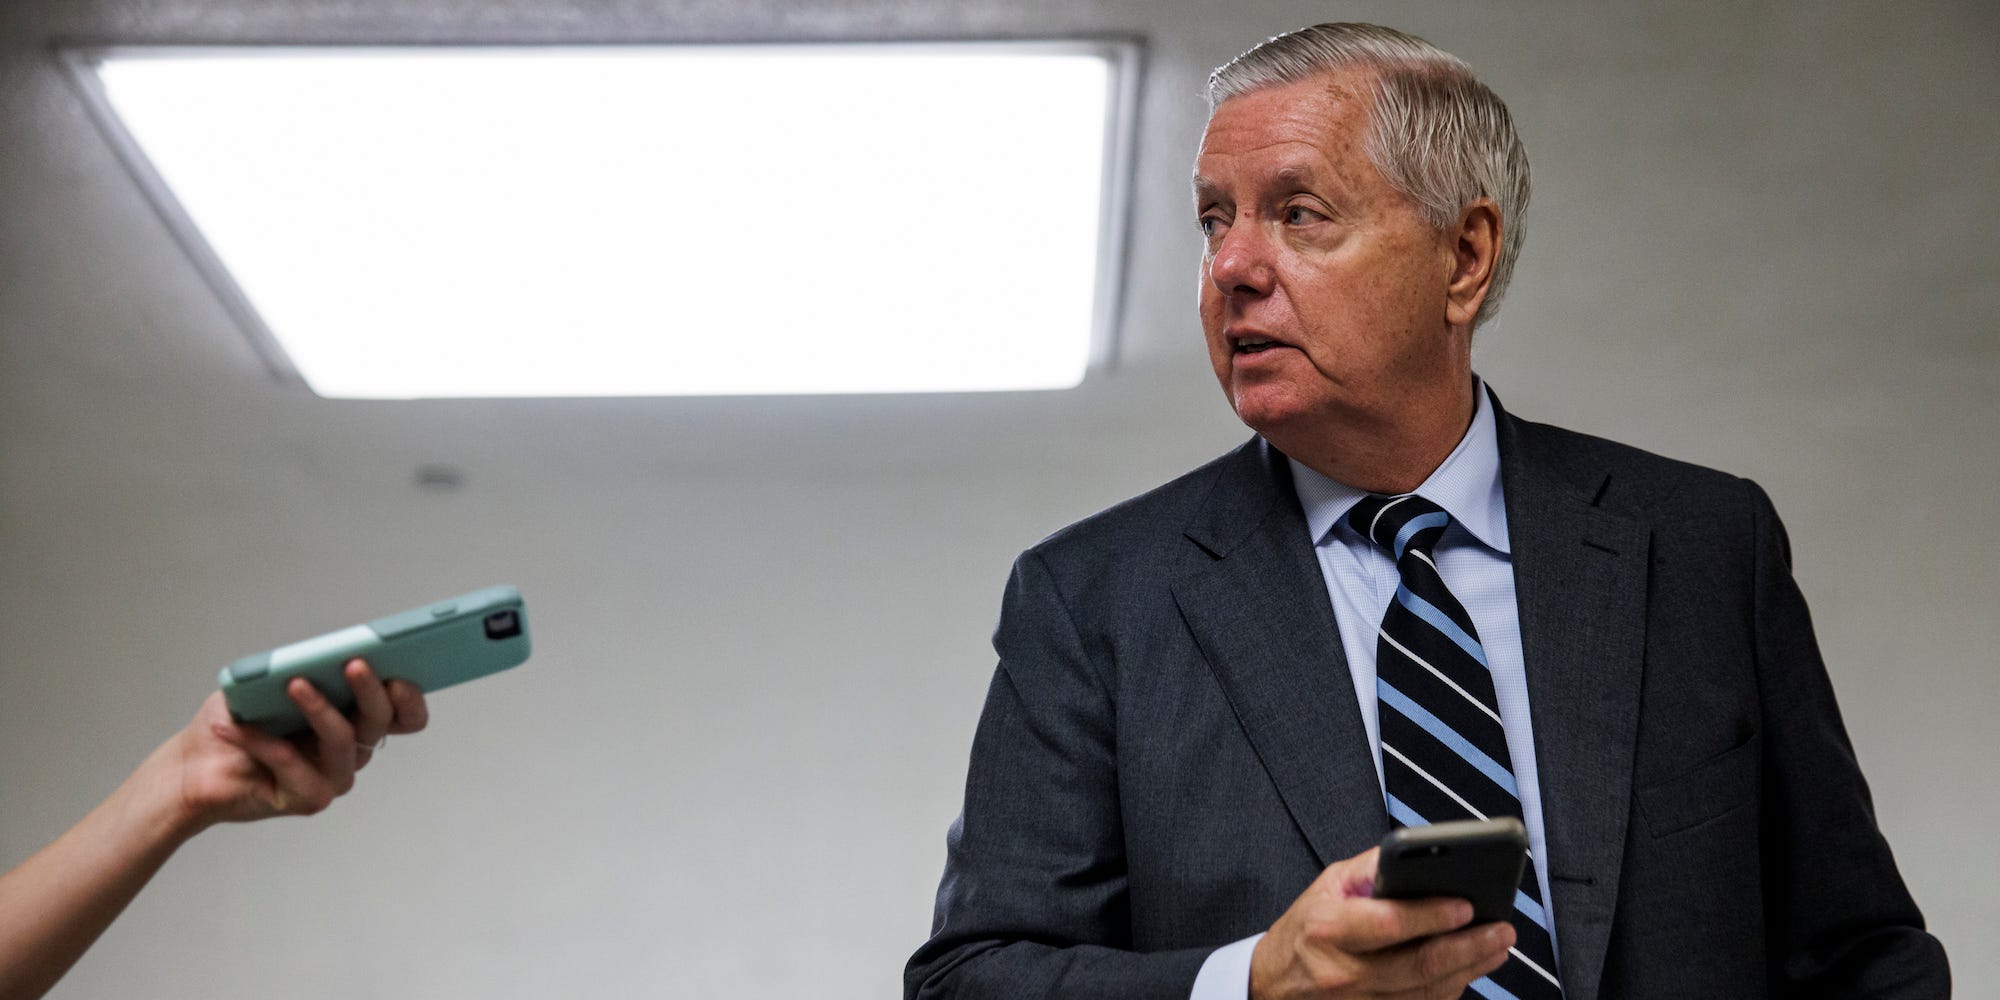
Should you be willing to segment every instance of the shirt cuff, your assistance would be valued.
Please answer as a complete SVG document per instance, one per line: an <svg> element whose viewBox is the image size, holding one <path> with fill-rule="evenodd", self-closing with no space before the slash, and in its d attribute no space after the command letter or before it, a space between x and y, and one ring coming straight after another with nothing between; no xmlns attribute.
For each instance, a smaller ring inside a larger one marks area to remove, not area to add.
<svg viewBox="0 0 2000 1000"><path fill-rule="evenodd" d="M1264 935L1260 933L1220 948L1210 954L1199 971L1190 995L1190 1000L1247 1000L1252 956L1256 945Z"/></svg>

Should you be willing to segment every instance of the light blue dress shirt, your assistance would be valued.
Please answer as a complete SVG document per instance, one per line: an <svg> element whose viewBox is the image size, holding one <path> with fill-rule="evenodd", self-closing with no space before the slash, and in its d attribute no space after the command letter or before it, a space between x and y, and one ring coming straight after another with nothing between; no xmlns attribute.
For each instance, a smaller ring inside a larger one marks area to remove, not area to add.
<svg viewBox="0 0 2000 1000"><path fill-rule="evenodd" d="M1490 666L1541 893L1553 938L1556 924L1545 859L1545 838L1493 409L1482 382L1474 387L1477 403L1473 421L1457 447L1415 492L1444 509L1453 519L1432 553L1441 578L1471 616ZM1382 771L1377 715L1376 656L1378 627L1398 585L1400 576L1390 556L1345 522L1345 514L1368 493L1346 486L1291 460L1291 471L1333 608L1380 784ZM1203 963L1190 1000L1243 1000L1247 995L1250 958L1260 934L1218 949Z"/></svg>

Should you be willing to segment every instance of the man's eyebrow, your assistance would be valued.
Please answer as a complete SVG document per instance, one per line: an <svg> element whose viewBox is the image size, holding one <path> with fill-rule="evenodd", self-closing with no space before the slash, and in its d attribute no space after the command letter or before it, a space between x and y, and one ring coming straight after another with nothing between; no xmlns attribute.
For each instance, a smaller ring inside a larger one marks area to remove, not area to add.
<svg viewBox="0 0 2000 1000"><path fill-rule="evenodd" d="M1328 186L1310 164L1296 164L1280 168L1272 174L1272 186L1290 191L1304 190L1315 191ZM1210 200L1226 200L1225 187L1197 173L1192 176L1193 193L1197 201Z"/></svg>
<svg viewBox="0 0 2000 1000"><path fill-rule="evenodd" d="M1282 168L1275 173L1274 179L1281 184L1290 187L1313 187L1316 180L1316 174L1309 166L1301 165L1295 165Z"/></svg>

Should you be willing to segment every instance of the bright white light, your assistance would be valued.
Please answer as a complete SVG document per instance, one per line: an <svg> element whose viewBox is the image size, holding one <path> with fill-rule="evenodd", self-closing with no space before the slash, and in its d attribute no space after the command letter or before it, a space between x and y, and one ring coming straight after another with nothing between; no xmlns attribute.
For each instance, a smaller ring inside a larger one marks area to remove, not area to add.
<svg viewBox="0 0 2000 1000"><path fill-rule="evenodd" d="M238 50L111 53L98 68L111 106L313 390L331 397L548 396L893 392L1065 388L1079 383L1090 360L1112 79L1105 55L927 47L793 47L738 48Z"/></svg>

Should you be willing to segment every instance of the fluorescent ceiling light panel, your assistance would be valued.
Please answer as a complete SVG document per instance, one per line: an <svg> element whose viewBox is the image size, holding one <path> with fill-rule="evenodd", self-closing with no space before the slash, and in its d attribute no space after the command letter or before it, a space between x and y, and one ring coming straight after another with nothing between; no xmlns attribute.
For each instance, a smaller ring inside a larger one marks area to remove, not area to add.
<svg viewBox="0 0 2000 1000"><path fill-rule="evenodd" d="M1124 141L1118 47L1080 43L869 46L108 50L91 54L107 103L170 196L162 211L226 271L216 282L321 396L366 398L912 392L1069 388L1077 384L1109 334Z"/></svg>

